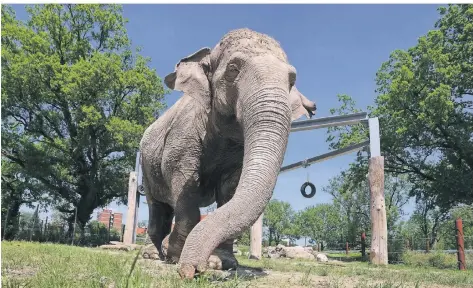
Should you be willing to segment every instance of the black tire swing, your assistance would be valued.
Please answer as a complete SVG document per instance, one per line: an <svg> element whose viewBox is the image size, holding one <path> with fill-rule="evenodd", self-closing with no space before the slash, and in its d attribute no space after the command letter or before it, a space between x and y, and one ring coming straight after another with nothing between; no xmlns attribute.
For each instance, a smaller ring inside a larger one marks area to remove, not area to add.
<svg viewBox="0 0 473 288"><path fill-rule="evenodd" d="M309 181L309 172L307 172L307 181L301 185L300 191L303 197L307 198L311 198L315 196L316 192L316 188L314 184ZM303 167L306 168L310 165L307 164L307 160L306 159ZM307 187L310 187L310 193L307 193L306 190Z"/></svg>

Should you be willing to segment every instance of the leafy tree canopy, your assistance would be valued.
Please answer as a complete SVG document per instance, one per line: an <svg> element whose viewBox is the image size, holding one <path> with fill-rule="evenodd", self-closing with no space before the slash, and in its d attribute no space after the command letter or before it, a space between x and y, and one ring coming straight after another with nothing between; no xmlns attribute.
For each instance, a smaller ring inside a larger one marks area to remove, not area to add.
<svg viewBox="0 0 473 288"><path fill-rule="evenodd" d="M44 193L50 196L52 204L60 211L69 215L69 224L73 222L74 208L78 207L78 222L83 226L90 218L92 211L116 198L126 200L127 171L133 169L136 151L144 129L154 121L156 113L165 107L161 102L166 92L155 70L149 67L150 59L139 55L139 49L133 51L125 27L126 21L123 17L121 7L117 5L71 5L48 4L27 6L28 20L24 22L17 20L11 8L2 6L2 94L2 157L19 166L25 178L35 179L42 185Z"/></svg>

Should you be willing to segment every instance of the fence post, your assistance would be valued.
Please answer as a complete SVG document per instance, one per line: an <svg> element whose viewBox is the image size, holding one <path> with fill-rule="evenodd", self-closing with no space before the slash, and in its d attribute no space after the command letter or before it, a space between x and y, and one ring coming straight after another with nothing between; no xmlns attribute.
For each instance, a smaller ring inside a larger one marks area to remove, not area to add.
<svg viewBox="0 0 473 288"><path fill-rule="evenodd" d="M76 228L77 214L77 206L75 209L75 214L74 223L72 237L71 245L73 246L74 244L75 232Z"/></svg>
<svg viewBox="0 0 473 288"><path fill-rule="evenodd" d="M455 222L456 230L457 250L458 262L458 266L459 270L466 270L466 264L464 250L464 240L463 229L462 220L461 218L457 218Z"/></svg>
<svg viewBox="0 0 473 288"><path fill-rule="evenodd" d="M349 253L349 244L347 240L346 243L346 248L345 246L346 251L346 255L350 254Z"/></svg>
<svg viewBox="0 0 473 288"><path fill-rule="evenodd" d="M320 246L320 242L317 242L317 251L320 252L321 250Z"/></svg>
<svg viewBox="0 0 473 288"><path fill-rule="evenodd" d="M45 221L44 228L44 234L46 234L46 238L45 241L47 242L49 240L48 225L48 216L47 216Z"/></svg>
<svg viewBox="0 0 473 288"><path fill-rule="evenodd" d="M370 197L370 214L372 230L370 254L370 259L372 264L383 265L388 265L387 232L387 223L384 193L384 156L377 156L369 159L369 175Z"/></svg>
<svg viewBox="0 0 473 288"><path fill-rule="evenodd" d="M252 259L256 259L260 260L262 256L262 238L263 218L263 214L260 215L260 216L252 226L250 230L250 253L249 258Z"/></svg>
<svg viewBox="0 0 473 288"><path fill-rule="evenodd" d="M428 238L426 240L426 253L429 253L430 249L430 242Z"/></svg>
<svg viewBox="0 0 473 288"><path fill-rule="evenodd" d="M383 265L388 265L387 221L384 192L385 181L384 176L384 158L381 154L379 126L379 118L369 118L368 122L370 143L370 153L368 177L370 192L370 215L372 231L370 246L370 259L372 264Z"/></svg>
<svg viewBox="0 0 473 288"><path fill-rule="evenodd" d="M364 261L366 257L366 237L365 232L362 232L361 237L361 246L362 260Z"/></svg>
<svg viewBox="0 0 473 288"><path fill-rule="evenodd" d="M136 205L137 195L137 172L133 171L129 173L128 198L128 205L127 218L125 227L125 231L123 239L123 244L133 244L133 238L135 226L136 211L137 209Z"/></svg>

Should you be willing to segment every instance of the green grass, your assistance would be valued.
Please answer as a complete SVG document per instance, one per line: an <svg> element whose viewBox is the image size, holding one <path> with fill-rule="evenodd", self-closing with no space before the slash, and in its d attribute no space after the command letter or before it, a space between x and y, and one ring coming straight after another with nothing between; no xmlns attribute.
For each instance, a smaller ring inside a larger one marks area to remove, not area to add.
<svg viewBox="0 0 473 288"><path fill-rule="evenodd" d="M439 269L428 267L418 267L414 268L408 265L390 265L387 267L377 267L371 264L358 262L344 263L337 265L322 264L308 260L300 260L296 261L287 259L278 259L277 261L270 259L264 259L260 261L255 261L246 259L238 258L240 265L244 265L250 267L256 267L276 271L287 272L294 271L304 273L310 269L312 273L321 276L348 277L358 277L369 282L374 280L381 281L385 283L392 283L387 286L379 286L382 287L398 287L396 286L388 286L402 283L421 283L425 285L432 284L437 284L449 286L473 287L473 275L472 271L460 271L453 269Z"/></svg>
<svg viewBox="0 0 473 288"><path fill-rule="evenodd" d="M359 263L323 264L308 260L268 259L257 261L247 259L243 256L237 257L241 265L253 270L272 270L268 275L251 278L233 275L224 281L213 273L207 273L193 280L182 281L177 274L176 266L160 264L156 261L146 260L139 260L128 281L128 275L137 251L125 252L109 252L98 249L75 247L64 245L21 242L2 242L2 287L14 288L21 287L64 287L68 288L83 287L101 287L112 288L127 287L327 287L331 288L342 287L396 288L413 287L430 287L434 284L456 287L473 287L473 273L469 271L457 271L453 269L441 269L403 265L390 265L384 268L375 267L367 263Z"/></svg>

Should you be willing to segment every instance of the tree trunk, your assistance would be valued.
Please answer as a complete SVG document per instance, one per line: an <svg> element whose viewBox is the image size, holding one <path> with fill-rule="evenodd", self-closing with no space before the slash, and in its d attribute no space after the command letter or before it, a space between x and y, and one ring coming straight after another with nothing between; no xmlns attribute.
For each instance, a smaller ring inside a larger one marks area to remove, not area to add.
<svg viewBox="0 0 473 288"><path fill-rule="evenodd" d="M7 217L6 212L3 219L7 219L6 229L4 230L5 225L1 227L2 231L2 239L9 240L9 241L14 239L19 229L19 225L18 227L19 221L19 213L20 207L22 203L20 200L15 199L10 202L9 208L7 211L8 215Z"/></svg>

